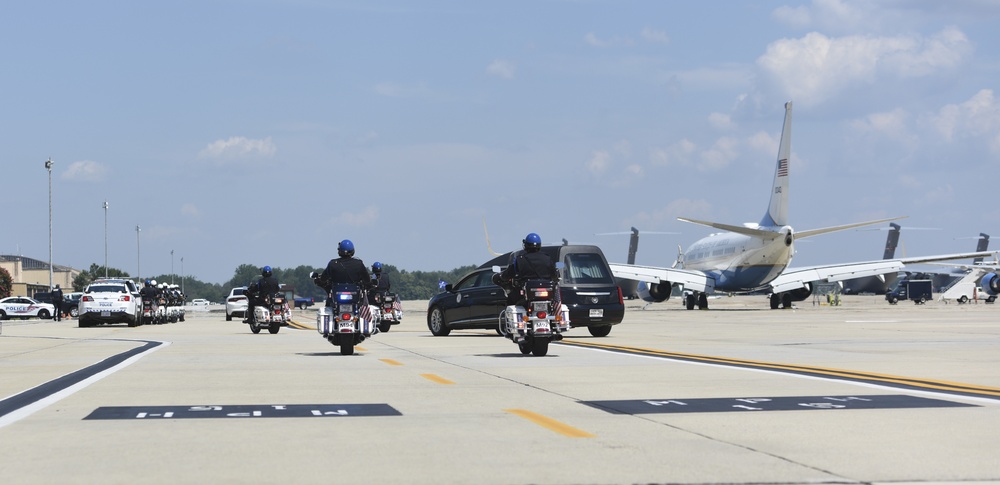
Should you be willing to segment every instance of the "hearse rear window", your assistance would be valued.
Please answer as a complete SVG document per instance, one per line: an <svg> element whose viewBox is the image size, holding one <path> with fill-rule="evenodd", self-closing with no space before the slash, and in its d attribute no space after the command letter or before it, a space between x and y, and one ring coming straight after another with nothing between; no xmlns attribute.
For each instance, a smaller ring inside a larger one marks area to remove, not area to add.
<svg viewBox="0 0 1000 485"><path fill-rule="evenodd" d="M608 268L599 254L591 253L570 253L565 255L564 262L563 277L561 283L566 284L605 284L614 285L614 280Z"/></svg>

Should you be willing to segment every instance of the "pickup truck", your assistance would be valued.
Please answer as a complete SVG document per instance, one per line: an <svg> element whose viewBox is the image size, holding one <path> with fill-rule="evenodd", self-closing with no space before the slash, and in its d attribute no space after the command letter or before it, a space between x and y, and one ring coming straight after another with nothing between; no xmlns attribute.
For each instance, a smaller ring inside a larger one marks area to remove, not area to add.
<svg viewBox="0 0 1000 485"><path fill-rule="evenodd" d="M295 297L294 300L294 305L295 307L303 310L310 306L314 305L314 298L310 297Z"/></svg>

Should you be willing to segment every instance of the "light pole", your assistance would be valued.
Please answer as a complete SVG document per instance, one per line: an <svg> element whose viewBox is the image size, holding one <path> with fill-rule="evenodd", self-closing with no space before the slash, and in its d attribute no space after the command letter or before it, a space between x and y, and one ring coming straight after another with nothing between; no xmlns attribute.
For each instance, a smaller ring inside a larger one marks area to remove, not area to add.
<svg viewBox="0 0 1000 485"><path fill-rule="evenodd" d="M171 250L170 255L171 253L171 284L174 284L174 250Z"/></svg>
<svg viewBox="0 0 1000 485"><path fill-rule="evenodd" d="M108 238L107 234L108 222L107 217L109 205L106 199L103 204L105 215L105 266L105 278L108 278Z"/></svg>
<svg viewBox="0 0 1000 485"><path fill-rule="evenodd" d="M52 247L53 236L52 213L52 169L53 163L50 157L45 163L45 167L48 172L49 205L49 290L51 291L53 287Z"/></svg>
<svg viewBox="0 0 1000 485"><path fill-rule="evenodd" d="M138 224L135 228L137 236L137 276L140 282L142 281L141 274L141 260L140 251L139 234L141 230Z"/></svg>
<svg viewBox="0 0 1000 485"><path fill-rule="evenodd" d="M184 292L184 268L183 264L184 262L184 258L182 257L180 258L181 268L181 282L180 286L182 295Z"/></svg>

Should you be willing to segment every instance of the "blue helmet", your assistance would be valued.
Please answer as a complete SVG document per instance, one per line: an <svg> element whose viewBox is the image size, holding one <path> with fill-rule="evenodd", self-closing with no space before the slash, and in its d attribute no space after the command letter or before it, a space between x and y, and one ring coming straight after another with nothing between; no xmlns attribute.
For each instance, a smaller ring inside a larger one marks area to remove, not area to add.
<svg viewBox="0 0 1000 485"><path fill-rule="evenodd" d="M541 239L539 235L535 233L530 233L522 240L524 249L528 252L535 252L541 249Z"/></svg>
<svg viewBox="0 0 1000 485"><path fill-rule="evenodd" d="M267 277L271 276L272 274L272 269L271 267L266 265L262 269L262 276Z"/></svg>
<svg viewBox="0 0 1000 485"><path fill-rule="evenodd" d="M150 280L148 279L146 279L144 283L144 286L150 286L151 284Z"/></svg>
<svg viewBox="0 0 1000 485"><path fill-rule="evenodd" d="M354 243L346 239L341 241L338 245L338 255L341 257L352 257L355 253Z"/></svg>
<svg viewBox="0 0 1000 485"><path fill-rule="evenodd" d="M377 261L372 264L371 268L373 273L378 274L382 273L382 263L381 263Z"/></svg>

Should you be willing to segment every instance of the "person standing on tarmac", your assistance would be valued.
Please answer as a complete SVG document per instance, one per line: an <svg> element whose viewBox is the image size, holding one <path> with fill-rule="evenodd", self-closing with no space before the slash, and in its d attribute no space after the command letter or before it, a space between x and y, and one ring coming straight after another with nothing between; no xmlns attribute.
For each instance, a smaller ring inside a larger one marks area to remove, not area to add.
<svg viewBox="0 0 1000 485"><path fill-rule="evenodd" d="M254 283L249 286L247 291L250 295L247 313L247 318L244 323L248 322L256 306L267 305L267 297L276 293L280 292L280 284L277 278L273 276L272 267L265 265L261 271L262 276Z"/></svg>
<svg viewBox="0 0 1000 485"><path fill-rule="evenodd" d="M63 302L63 292L59 284L56 284L54 289L51 294L51 302L54 307L54 314L53 318L57 321L61 321L62 316L63 312L62 308Z"/></svg>
<svg viewBox="0 0 1000 485"><path fill-rule="evenodd" d="M504 271L494 277L494 282L507 290L507 306L523 304L522 286L528 279L543 279L558 283L559 274L551 257L541 251L541 237L535 233L530 233L522 240L524 251L513 258L511 262Z"/></svg>

